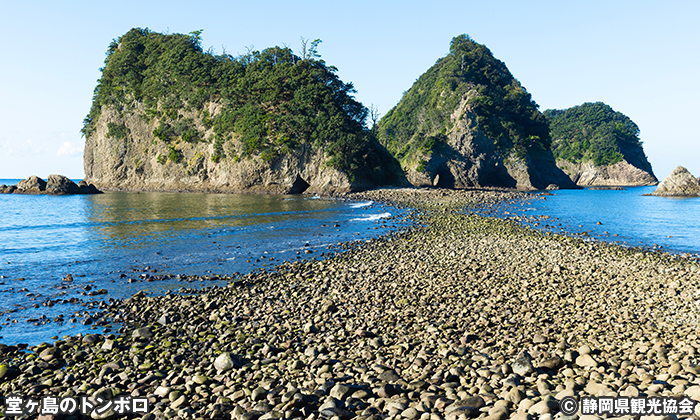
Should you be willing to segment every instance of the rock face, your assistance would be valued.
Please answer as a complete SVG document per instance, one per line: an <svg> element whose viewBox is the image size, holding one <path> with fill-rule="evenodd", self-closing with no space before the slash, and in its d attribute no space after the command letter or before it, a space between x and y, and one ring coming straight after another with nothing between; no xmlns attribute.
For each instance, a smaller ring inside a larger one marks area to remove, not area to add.
<svg viewBox="0 0 700 420"><path fill-rule="evenodd" d="M19 182L16 187L20 190L25 193L41 193L45 191L47 183L42 179L37 176L33 175Z"/></svg>
<svg viewBox="0 0 700 420"><path fill-rule="evenodd" d="M450 116L452 129L446 134L446 141L433 151L417 155L414 160L405 165L408 181L415 186L434 186L446 188L461 188L491 186L507 187L527 190L544 189L553 184L552 189L577 187L556 164L550 150L533 149L524 157L519 157L512 150L506 157L498 151L494 141L481 130L477 123L477 115L470 101L477 93L473 91L467 94Z"/></svg>
<svg viewBox="0 0 700 420"><path fill-rule="evenodd" d="M214 145L209 142L188 143L180 142L174 144L155 140L153 132L157 125L144 119L143 104L137 104L131 111L118 113L111 108L103 108L94 133L87 137L84 155L84 168L87 181L102 189L130 190L200 191L270 193L321 193L344 192L362 190L373 186L354 179L347 174L326 165L327 159L322 149L314 149L306 143L284 155L267 161L258 156L238 159L216 159ZM117 139L109 136L109 126L114 124L126 127L129 133L125 138ZM212 129L206 129L195 112L183 111L183 118L191 118L205 135L212 135ZM212 103L209 108L212 115L216 115L217 107Z"/></svg>
<svg viewBox="0 0 700 420"><path fill-rule="evenodd" d="M50 175L47 180L46 185L46 189L47 193L54 194L76 194L80 193L80 189L78 185L73 182L66 177L61 175Z"/></svg>
<svg viewBox="0 0 700 420"><path fill-rule="evenodd" d="M681 166L677 166L669 176L660 183L655 191L650 195L659 196L688 197L700 197L700 183L699 179L694 177L687 169Z"/></svg>
<svg viewBox="0 0 700 420"><path fill-rule="evenodd" d="M584 163L575 164L571 162L563 160L557 161L557 166L563 170L571 179L575 183L580 186L641 186L656 185L658 181L654 174L638 167L623 159L623 160L612 165L596 165L589 161Z"/></svg>
<svg viewBox="0 0 700 420"><path fill-rule="evenodd" d="M353 98L354 87L337 76L337 69L310 53L298 58L289 47L273 47L236 57L226 54L216 56L203 50L199 35L163 34L140 28L134 28L110 44L100 78L94 92L92 105L82 130L86 138L84 165L87 180L102 189L277 193L345 192L385 185L400 185L406 182L398 162L379 143L365 125L368 110Z"/></svg>
<svg viewBox="0 0 700 420"><path fill-rule="evenodd" d="M47 182L37 176L31 176L21 181L15 186L0 185L0 193L37 194L60 195L83 194L95 194L100 192L94 185L90 184L83 180L78 185L63 175L49 175Z"/></svg>
<svg viewBox="0 0 700 420"><path fill-rule="evenodd" d="M575 184L557 167L550 148L551 142L547 120L529 94L511 74L504 63L496 59L487 47L477 43L465 34L452 39L449 54L440 59L419 78L396 105L379 121L379 139L401 163L409 182L416 186L434 186L446 188L462 188L492 186L527 190L551 188L576 188Z"/></svg>

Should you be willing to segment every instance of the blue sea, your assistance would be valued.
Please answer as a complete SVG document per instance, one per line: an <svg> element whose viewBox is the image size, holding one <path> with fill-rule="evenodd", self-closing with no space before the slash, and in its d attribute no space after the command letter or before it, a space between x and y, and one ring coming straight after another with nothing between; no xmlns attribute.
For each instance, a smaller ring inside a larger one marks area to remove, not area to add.
<svg viewBox="0 0 700 420"><path fill-rule="evenodd" d="M155 294L177 289L227 284L224 280L191 281L193 275L213 277L248 272L273 266L285 261L323 257L338 251L340 243L361 241L407 228L406 211L373 203L332 200L308 195L258 195L148 192L137 193L109 192L104 194L63 196L0 194L0 342L6 344L51 342L51 337L82 332L100 332L104 329L93 324L83 325L85 312L96 312L99 308L95 302L127 297L141 290ZM19 180L0 180L0 184L15 185ZM166 274L173 277L153 281ZM73 280L65 281L69 273Z"/></svg>
<svg viewBox="0 0 700 420"><path fill-rule="evenodd" d="M593 240L612 242L625 246L665 251L676 254L687 254L695 258L700 252L700 198L679 198L644 196L656 190L655 186L647 187L626 187L622 190L600 190L587 188L582 190L565 190L553 191L552 195L539 199L529 200L508 213L523 215L529 220L529 225L542 230L572 234Z"/></svg>

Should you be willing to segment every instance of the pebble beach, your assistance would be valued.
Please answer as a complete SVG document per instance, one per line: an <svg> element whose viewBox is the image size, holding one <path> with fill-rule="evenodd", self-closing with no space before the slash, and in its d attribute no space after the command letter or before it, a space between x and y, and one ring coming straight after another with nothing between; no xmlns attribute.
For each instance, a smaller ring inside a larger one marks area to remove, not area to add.
<svg viewBox="0 0 700 420"><path fill-rule="evenodd" d="M537 195L493 190L395 189L349 194L344 199L369 200L412 209L413 228L358 244L346 244L346 250L322 260L287 262L233 278L228 286L187 289L152 297L143 293L101 305L100 316L120 325L118 333L66 336L54 342L27 347L0 345L0 395L40 399L44 396L107 398L126 396L148 399L149 412L121 414L111 409L92 418L275 420L279 419L504 420L592 419L617 415L563 414L559 403L570 397L672 398L700 402L700 266L697 261L661 252L652 252L531 229L510 220L484 216L484 209L510 201L539 199ZM700 408L690 413L622 416L626 418L696 418ZM34 414L26 418L83 418L79 415Z"/></svg>

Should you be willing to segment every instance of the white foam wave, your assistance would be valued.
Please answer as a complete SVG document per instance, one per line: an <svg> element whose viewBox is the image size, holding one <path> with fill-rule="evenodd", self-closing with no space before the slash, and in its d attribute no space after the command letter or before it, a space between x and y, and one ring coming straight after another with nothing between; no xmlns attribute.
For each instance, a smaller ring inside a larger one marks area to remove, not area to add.
<svg viewBox="0 0 700 420"><path fill-rule="evenodd" d="M373 204L375 202L371 201L365 201L367 202L363 202L353 203L348 206L351 208L360 208L369 206Z"/></svg>
<svg viewBox="0 0 700 420"><path fill-rule="evenodd" d="M383 218L387 218L393 216L388 212L384 212L386 213L375 214L360 218L356 218L350 220L352 221L373 221L378 220Z"/></svg>

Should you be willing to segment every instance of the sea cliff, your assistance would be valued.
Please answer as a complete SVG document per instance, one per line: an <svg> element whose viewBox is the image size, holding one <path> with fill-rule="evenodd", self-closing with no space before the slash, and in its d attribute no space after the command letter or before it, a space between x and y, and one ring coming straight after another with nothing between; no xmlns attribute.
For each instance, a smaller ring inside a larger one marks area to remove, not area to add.
<svg viewBox="0 0 700 420"><path fill-rule="evenodd" d="M353 98L354 86L340 80L335 67L327 65L317 52L318 40L313 42L303 57L295 55L289 48L273 47L236 57L226 54L216 55L202 50L199 31L188 34L162 34L136 27L111 43L82 132L86 138L84 166L87 181L103 189L292 193L305 192L346 192L384 185L401 185L405 180L398 163L376 140L365 124L368 110Z"/></svg>
<svg viewBox="0 0 700 420"><path fill-rule="evenodd" d="M526 190L552 188L575 188L575 184L557 167L550 148L549 126L530 95L510 73L504 63L496 59L487 48L464 35L452 39L449 53L424 73L404 95L400 102L382 118L379 124L379 139L401 163L409 181L416 186L431 185L450 188L462 188L487 186L517 188Z"/></svg>
<svg viewBox="0 0 700 420"><path fill-rule="evenodd" d="M563 110L548 110L544 112L549 122L552 139L552 149L558 166L579 186L639 186L656 185L658 181L646 156L639 135L640 129L630 118L602 102L586 103Z"/></svg>

